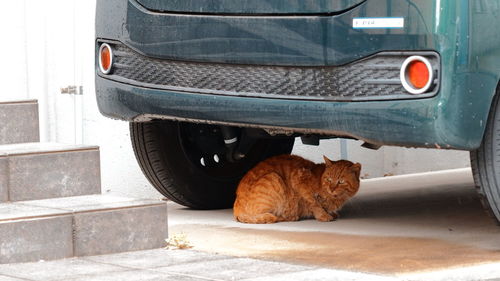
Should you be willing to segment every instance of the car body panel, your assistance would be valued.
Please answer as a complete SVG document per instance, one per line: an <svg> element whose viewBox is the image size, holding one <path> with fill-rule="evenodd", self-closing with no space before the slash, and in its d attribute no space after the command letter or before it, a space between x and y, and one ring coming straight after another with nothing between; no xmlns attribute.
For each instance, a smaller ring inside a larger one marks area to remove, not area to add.
<svg viewBox="0 0 500 281"><path fill-rule="evenodd" d="M434 97L422 99L358 102L312 101L221 96L160 90L110 81L96 73L97 96L99 108L104 115L129 121L147 120L151 118L163 118L277 128L358 138L376 144L473 150L480 146L492 100L499 82L500 64L500 36L497 28L499 8L497 2L453 1L387 1L369 0L340 15L290 16L240 16L192 15L149 11L134 1L102 0L97 2L96 38L120 41L141 54L152 57L188 61L266 65L334 66L343 65L383 51L434 51L440 54L442 78L439 93ZM353 29L353 19L361 17L405 17L405 27L401 29Z"/></svg>
<svg viewBox="0 0 500 281"><path fill-rule="evenodd" d="M374 17L384 17L386 10L380 11L377 1L369 1L344 14L330 16L192 16L164 13L155 13L147 10L134 1L130 0L125 8L127 12L123 17L124 21L114 33L103 31L101 38L116 38L144 55L159 58L194 61L247 64L324 66L322 65L342 65L378 52L390 50L430 50L439 49L440 40L434 36L429 28L433 23L414 15L414 23L406 29L352 29L353 18ZM109 19L98 17L98 26L116 25ZM421 13L433 13L432 5L425 4ZM394 13L399 17L406 13L407 7L399 7L399 11Z"/></svg>
<svg viewBox="0 0 500 281"><path fill-rule="evenodd" d="M278 15L317 14L328 14L342 12L359 4L366 0L301 0L297 1L283 0L245 0L244 2L231 0L179 0L175 1L169 0L137 0L141 5L150 10L162 12L168 12L210 14L255 14L259 15L274 14Z"/></svg>

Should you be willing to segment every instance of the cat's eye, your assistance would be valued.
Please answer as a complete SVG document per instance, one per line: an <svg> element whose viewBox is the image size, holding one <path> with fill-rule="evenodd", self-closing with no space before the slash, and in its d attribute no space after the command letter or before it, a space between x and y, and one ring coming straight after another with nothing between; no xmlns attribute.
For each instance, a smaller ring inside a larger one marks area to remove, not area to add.
<svg viewBox="0 0 500 281"><path fill-rule="evenodd" d="M338 181L338 184L345 184L345 180L342 179Z"/></svg>

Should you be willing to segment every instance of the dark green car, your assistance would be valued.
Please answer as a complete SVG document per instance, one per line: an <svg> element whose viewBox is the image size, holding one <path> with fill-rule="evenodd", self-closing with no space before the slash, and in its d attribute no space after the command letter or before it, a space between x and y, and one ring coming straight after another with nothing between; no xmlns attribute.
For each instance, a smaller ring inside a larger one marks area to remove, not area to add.
<svg viewBox="0 0 500 281"><path fill-rule="evenodd" d="M307 144L316 144L320 138L349 138L363 140L368 147L375 148L383 145L470 150L476 184L496 216L500 220L500 140L500 118L498 102L500 65L500 2L493 0L430 0L426 1L390 0L98 0L96 26L96 84L99 109L108 117L129 121L133 145L139 163L148 179L165 196L186 206L203 209L228 207L233 204L237 182L245 172L259 161L273 155L291 152L294 137L301 136Z"/></svg>

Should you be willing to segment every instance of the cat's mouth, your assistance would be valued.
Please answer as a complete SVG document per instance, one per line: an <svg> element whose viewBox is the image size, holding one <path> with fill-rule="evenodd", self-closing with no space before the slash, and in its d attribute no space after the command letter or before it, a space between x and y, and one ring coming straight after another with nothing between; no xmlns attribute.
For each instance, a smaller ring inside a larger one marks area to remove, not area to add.
<svg viewBox="0 0 500 281"><path fill-rule="evenodd" d="M329 189L329 193L333 196L336 197L338 195L338 191L337 191L339 186L337 185L333 186L332 185Z"/></svg>
<svg viewBox="0 0 500 281"><path fill-rule="evenodd" d="M332 198L336 199L350 197L350 195L348 191L346 190L338 189L340 188L336 187L330 193L332 196Z"/></svg>

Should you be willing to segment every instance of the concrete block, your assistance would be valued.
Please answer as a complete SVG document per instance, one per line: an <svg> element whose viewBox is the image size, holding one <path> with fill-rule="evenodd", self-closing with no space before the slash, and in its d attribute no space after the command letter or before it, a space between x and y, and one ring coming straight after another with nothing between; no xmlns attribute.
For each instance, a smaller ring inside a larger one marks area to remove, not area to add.
<svg viewBox="0 0 500 281"><path fill-rule="evenodd" d="M128 270L130 271L125 271L109 273L104 275L89 275L76 278L65 279L64 281L113 281L117 280L138 281L199 281L206 281L212 279L207 279L200 276L198 277L192 274L188 275L171 274L156 272L145 270ZM218 279L213 281L219 281Z"/></svg>
<svg viewBox="0 0 500 281"><path fill-rule="evenodd" d="M71 257L75 255L82 256L158 248L164 246L167 235L167 205L164 201L97 195L82 196L6 203L0 204L0 263L13 263L57 259Z"/></svg>
<svg viewBox="0 0 500 281"><path fill-rule="evenodd" d="M207 261L202 263L180 264L173 266L154 269L157 271L168 273L190 274L194 272L204 272L203 277L211 279L222 280L238 280L265 277L277 272L286 273L303 271L309 269L308 267L304 266L275 262L244 258L230 258L228 259ZM246 270L241 270L243 268Z"/></svg>
<svg viewBox="0 0 500 281"><path fill-rule="evenodd" d="M390 276L385 276L366 273L361 273L349 271L345 271L332 269L319 268L315 269L305 270L300 272L286 273L277 272L268 276L252 279L250 281L283 281L296 280L319 281L327 280L330 281L352 281L359 280L382 281L387 281L408 280L406 279L401 279ZM416 279L407 279L410 280L418 280Z"/></svg>
<svg viewBox="0 0 500 281"><path fill-rule="evenodd" d="M159 248L165 245L165 239L168 237L167 232L167 204L120 209L105 211L77 213L74 216L74 250L75 256L97 255L121 252Z"/></svg>
<svg viewBox="0 0 500 281"><path fill-rule="evenodd" d="M8 264L0 265L0 276L3 274L25 280L43 281L52 280L68 280L74 278L94 276L105 276L112 272L128 270L121 267L98 263L90 261L72 258L58 261L33 262L29 263Z"/></svg>
<svg viewBox="0 0 500 281"><path fill-rule="evenodd" d="M153 269L161 267L166 267L181 264L185 264L201 262L205 262L222 259L227 259L231 257L222 255L212 254L190 250L184 250L180 251L174 250L154 249L156 250L138 251L121 253L117 254L92 256L85 259L107 264L111 264L128 268Z"/></svg>
<svg viewBox="0 0 500 281"><path fill-rule="evenodd" d="M72 220L71 216L59 216L55 217L27 220L23 220L0 222L0 264L26 262L67 258L73 256L72 231Z"/></svg>
<svg viewBox="0 0 500 281"><path fill-rule="evenodd" d="M29 142L37 142L40 140L39 133L39 123L38 104L36 100L27 100L29 101L0 102L0 125L0 144L20 143Z"/></svg>
<svg viewBox="0 0 500 281"><path fill-rule="evenodd" d="M19 201L96 194L100 193L100 162L99 149L95 147L74 146L51 144L27 144L23 145L0 146L0 150L5 154L8 159L8 164L3 173L7 173L7 177L0 177L0 186L8 187L8 201ZM4 182L8 179L7 183Z"/></svg>

